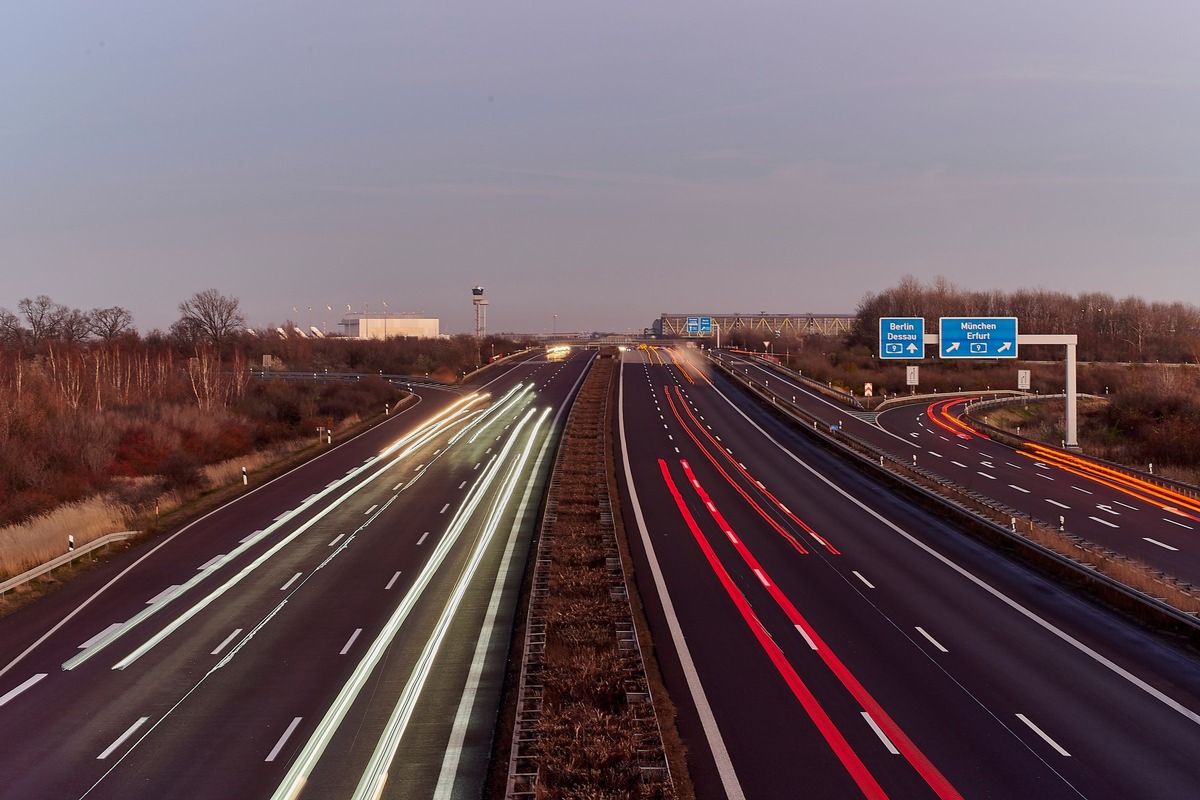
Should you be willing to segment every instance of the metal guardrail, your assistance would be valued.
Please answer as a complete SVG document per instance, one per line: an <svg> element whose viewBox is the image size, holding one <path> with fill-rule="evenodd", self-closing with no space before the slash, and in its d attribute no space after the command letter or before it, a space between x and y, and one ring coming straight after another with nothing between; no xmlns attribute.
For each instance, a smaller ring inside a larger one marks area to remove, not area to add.
<svg viewBox="0 0 1200 800"><path fill-rule="evenodd" d="M125 531L106 535L101 537L18 575L10 579L0 583L0 595L54 570L70 563L84 555L118 541L123 541L138 535L138 531Z"/></svg>
<svg viewBox="0 0 1200 800"><path fill-rule="evenodd" d="M1134 588L1098 571L1096 567L1072 558L1023 535L1017 530L1016 519L1022 519L1022 527L1052 531L1067 544L1106 560L1126 564L1136 563L1129 558L1047 524L954 483L843 431L840 424L825 420L778 396L768 388L716 359L712 359L720 369L754 394L798 422L806 432L854 459L867 469L902 484L940 506L964 515L985 529L991 538L1017 546L1065 569L1095 586L1103 586L1132 605L1150 612L1159 620L1169 620L1195 637L1200 637L1200 620L1195 613L1184 611L1160 598ZM1195 594L1197 588L1159 571L1145 567L1153 580L1165 587ZM923 484L937 486L936 491Z"/></svg>

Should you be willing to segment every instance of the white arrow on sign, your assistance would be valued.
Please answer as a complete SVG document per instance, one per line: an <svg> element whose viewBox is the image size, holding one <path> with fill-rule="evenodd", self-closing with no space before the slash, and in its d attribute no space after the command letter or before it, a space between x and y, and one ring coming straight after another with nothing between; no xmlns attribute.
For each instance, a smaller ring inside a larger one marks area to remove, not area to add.
<svg viewBox="0 0 1200 800"><path fill-rule="evenodd" d="M997 351L998 353L1002 353L1007 351L1011 349L1012 345L1012 341L1007 341L1000 346Z"/></svg>
<svg viewBox="0 0 1200 800"><path fill-rule="evenodd" d="M907 348L910 353L916 352L918 348L915 344L911 343L910 343Z"/></svg>
<svg viewBox="0 0 1200 800"><path fill-rule="evenodd" d="M945 353L950 353L956 351L960 346L961 342L955 341L946 349Z"/></svg>

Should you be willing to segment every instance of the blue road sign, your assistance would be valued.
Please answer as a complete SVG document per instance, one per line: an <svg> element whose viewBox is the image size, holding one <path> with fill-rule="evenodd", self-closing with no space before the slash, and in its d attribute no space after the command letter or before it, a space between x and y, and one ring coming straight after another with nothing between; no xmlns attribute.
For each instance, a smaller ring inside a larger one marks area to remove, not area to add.
<svg viewBox="0 0 1200 800"><path fill-rule="evenodd" d="M700 317L687 317L685 331L689 334L698 334L700 331Z"/></svg>
<svg viewBox="0 0 1200 800"><path fill-rule="evenodd" d="M879 351L881 359L924 359L924 318L880 318L880 338Z"/></svg>
<svg viewBox="0 0 1200 800"><path fill-rule="evenodd" d="M946 359L1017 358L1017 317L944 317L939 319L939 356Z"/></svg>
<svg viewBox="0 0 1200 800"><path fill-rule="evenodd" d="M699 333L704 334L711 335L713 330L712 317L710 316L704 316L699 318Z"/></svg>

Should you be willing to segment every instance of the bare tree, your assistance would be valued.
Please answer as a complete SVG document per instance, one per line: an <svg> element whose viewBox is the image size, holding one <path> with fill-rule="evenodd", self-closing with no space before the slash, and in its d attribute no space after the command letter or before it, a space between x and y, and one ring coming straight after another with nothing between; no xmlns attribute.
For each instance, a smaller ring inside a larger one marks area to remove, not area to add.
<svg viewBox="0 0 1200 800"><path fill-rule="evenodd" d="M49 296L41 295L33 299L25 298L18 303L18 307L26 320L31 340L35 344L44 340L56 337L63 320L70 313L70 309L53 301Z"/></svg>
<svg viewBox="0 0 1200 800"><path fill-rule="evenodd" d="M0 343L7 345L14 345L19 343L25 334L25 330L21 323L20 318L7 309L0 308Z"/></svg>
<svg viewBox="0 0 1200 800"><path fill-rule="evenodd" d="M179 305L181 316L180 323L186 323L201 334L209 343L218 348L245 325L244 319L239 310L239 301L235 298L223 296L213 288L194 295Z"/></svg>
<svg viewBox="0 0 1200 800"><path fill-rule="evenodd" d="M101 340L109 342L132 330L132 315L127 309L117 306L101 309L93 309L89 315L91 333Z"/></svg>
<svg viewBox="0 0 1200 800"><path fill-rule="evenodd" d="M79 343L85 341L92 333L90 315L78 309L69 309L62 314L56 328L56 338L67 343Z"/></svg>

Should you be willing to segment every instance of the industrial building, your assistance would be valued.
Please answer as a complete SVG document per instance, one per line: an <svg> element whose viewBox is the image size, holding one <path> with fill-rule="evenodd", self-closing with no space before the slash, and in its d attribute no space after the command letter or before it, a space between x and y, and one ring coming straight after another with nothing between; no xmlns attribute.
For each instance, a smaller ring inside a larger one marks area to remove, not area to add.
<svg viewBox="0 0 1200 800"><path fill-rule="evenodd" d="M346 315L339 323L345 336L350 338L367 339L383 339L395 337L437 338L440 336L440 319L418 318L386 314L380 315Z"/></svg>

